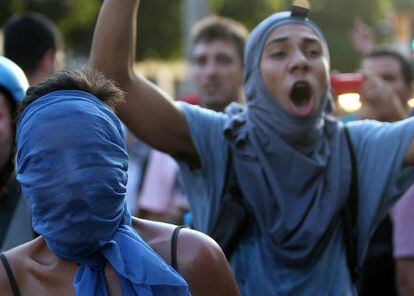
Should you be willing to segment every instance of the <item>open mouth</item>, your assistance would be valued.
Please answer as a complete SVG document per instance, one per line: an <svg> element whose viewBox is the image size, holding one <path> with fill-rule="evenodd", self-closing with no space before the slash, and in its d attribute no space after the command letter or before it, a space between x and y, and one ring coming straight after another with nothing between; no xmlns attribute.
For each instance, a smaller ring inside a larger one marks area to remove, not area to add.
<svg viewBox="0 0 414 296"><path fill-rule="evenodd" d="M306 115L310 113L312 108L311 100L312 94L312 89L309 83L305 81L297 81L293 86L290 93L290 99L292 102L296 110L299 114L297 115Z"/></svg>

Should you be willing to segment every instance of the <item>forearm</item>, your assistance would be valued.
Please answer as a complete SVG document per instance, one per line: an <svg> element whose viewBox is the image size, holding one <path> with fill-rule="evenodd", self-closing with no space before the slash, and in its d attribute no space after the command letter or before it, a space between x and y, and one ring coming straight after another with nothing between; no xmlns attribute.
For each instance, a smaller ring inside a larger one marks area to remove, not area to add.
<svg viewBox="0 0 414 296"><path fill-rule="evenodd" d="M134 74L133 68L135 61L135 48L137 16L140 0L105 0L102 6L95 30L90 61L91 67L100 71L110 78L116 81L126 93L126 101L118 107L118 114L128 127L130 131L151 146L161 151L194 161L198 159L197 153L192 143L184 115L175 106L170 98L156 86L144 78Z"/></svg>
<svg viewBox="0 0 414 296"><path fill-rule="evenodd" d="M137 13L140 1L138 0L119 0L115 1L109 0L103 1L103 4L97 22L94 34L90 59L90 64L92 68L99 70L118 82L121 87L125 89L125 83L132 79L133 71L133 67L135 59L135 47L136 25Z"/></svg>

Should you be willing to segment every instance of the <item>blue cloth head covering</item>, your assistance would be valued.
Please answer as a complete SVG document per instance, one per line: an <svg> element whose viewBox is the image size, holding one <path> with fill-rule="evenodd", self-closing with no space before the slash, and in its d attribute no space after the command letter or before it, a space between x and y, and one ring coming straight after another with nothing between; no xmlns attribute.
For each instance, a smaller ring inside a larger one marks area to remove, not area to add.
<svg viewBox="0 0 414 296"><path fill-rule="evenodd" d="M310 28L323 43L325 57L329 58L328 49L324 38L318 27L308 19L291 16L291 12L280 12L272 15L260 23L251 33L246 47L244 80L248 108L244 108L235 104L229 106L226 111L231 116L225 126L224 132L233 150L235 169L244 195L252 208L261 231L268 237L269 246L268 251L274 253L285 263L296 267L308 263L321 252L331 233L339 212L348 195L350 179L349 153L341 127L327 115L329 108L329 100L328 91L324 94L317 112L307 117L297 117L290 114L272 97L263 84L260 73L260 62L266 40L275 29L288 24L296 24Z"/></svg>
<svg viewBox="0 0 414 296"><path fill-rule="evenodd" d="M159 293L163 295L189 295L189 290L184 280L169 266L158 257L131 227L131 218L124 199L127 177L128 157L125 148L124 137L120 122L114 113L105 105L91 94L79 91L55 91L38 99L28 106L22 115L17 127L17 178L22 186L22 193L29 202L32 212L32 222L34 230L45 238L48 247L56 256L79 264L73 284L76 295L108 295L104 273L104 265L107 261L117 273L123 295L151 295Z"/></svg>

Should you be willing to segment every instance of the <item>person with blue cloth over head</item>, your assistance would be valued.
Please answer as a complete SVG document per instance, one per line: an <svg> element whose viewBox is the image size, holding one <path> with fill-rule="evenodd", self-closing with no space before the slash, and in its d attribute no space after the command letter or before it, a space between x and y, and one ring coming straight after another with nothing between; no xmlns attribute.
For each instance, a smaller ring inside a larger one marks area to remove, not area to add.
<svg viewBox="0 0 414 296"><path fill-rule="evenodd" d="M178 228L162 223L148 222L131 217L125 201L128 162L123 131L119 120L111 109L123 99L123 92L99 73L86 71L61 71L43 82L30 88L21 106L17 126L17 179L21 185L23 196L28 200L32 213L32 226L40 236L36 239L1 254L0 289L3 295L188 295L238 295L238 290L224 256L219 247L209 237L191 230L182 230L178 238ZM208 290L197 275L213 280L218 284Z"/></svg>
<svg viewBox="0 0 414 296"><path fill-rule="evenodd" d="M393 124L374 121L351 122L345 126L330 115L332 110L329 83L330 64L328 46L320 29L307 16L307 1L296 1L291 11L279 12L268 17L255 27L247 42L244 59L244 86L248 106L230 105L224 114L183 103L175 103L156 87L133 71L135 48L135 27L139 0L107 0L103 3L95 32L90 64L117 81L127 94L127 100L118 106L119 115L133 133L151 145L176 157L180 162L183 173L183 181L189 201L195 228L206 233L215 233L218 222L226 221L224 228L233 229L232 219L223 220L229 199L227 189L230 180L233 185L229 195L241 195L251 219L228 258L242 295L355 295L359 269L370 235L392 205L413 181L412 166L414 162L414 119L408 119ZM233 178L227 179L229 169L235 172Z"/></svg>

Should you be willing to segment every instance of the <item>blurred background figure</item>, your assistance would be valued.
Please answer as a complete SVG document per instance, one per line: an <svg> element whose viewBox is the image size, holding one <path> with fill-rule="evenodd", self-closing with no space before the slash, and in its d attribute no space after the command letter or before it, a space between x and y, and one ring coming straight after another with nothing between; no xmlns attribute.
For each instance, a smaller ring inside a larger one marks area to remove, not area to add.
<svg viewBox="0 0 414 296"><path fill-rule="evenodd" d="M13 118L17 108L17 104L22 100L25 94L28 84L27 80L23 72L15 63L0 55L0 251L4 251L26 242L34 238L31 222L31 218L29 206L26 201L21 195L20 187L16 179L15 168L15 125Z"/></svg>
<svg viewBox="0 0 414 296"><path fill-rule="evenodd" d="M191 103L197 103L204 107L217 111L224 111L225 107L232 102L243 102L244 98L242 89L243 77L243 62L244 46L249 31L240 23L227 18L215 16L210 16L203 19L196 24L191 32L190 47L190 71L196 90L196 95ZM183 217L188 210L188 204L181 184L179 168L175 160L167 154L155 150L151 150L138 202L139 214L142 218L178 224L184 224ZM185 220L186 224L191 222Z"/></svg>
<svg viewBox="0 0 414 296"><path fill-rule="evenodd" d="M372 294L384 292L391 296L391 285L396 286L399 295L414 295L414 235L412 231L412 214L414 210L414 192L411 188L396 205L393 210L392 221L388 215L378 228L372 240L365 265L366 270L365 275L367 286L371 288L366 291ZM412 114L407 102L414 96L414 75L412 62L395 50L384 49L378 48L366 56L362 64L362 70L370 75L363 89L362 97L365 108L362 108L361 113L364 118L368 118L391 122L406 118ZM395 289L393 295L397 295ZM394 261L391 259L394 254Z"/></svg>
<svg viewBox="0 0 414 296"><path fill-rule="evenodd" d="M128 175L128 181L126 189L126 201L131 212L133 216L138 216L138 198L142 188L143 184L143 180L146 170L149 158L151 148L132 134L123 124L123 127L125 130L127 150L129 156Z"/></svg>
<svg viewBox="0 0 414 296"><path fill-rule="evenodd" d="M376 44L376 38L373 29L364 22L361 17L357 17L354 21L352 29L350 33L350 37L355 51L362 57L364 57L370 53L374 48Z"/></svg>
<svg viewBox="0 0 414 296"><path fill-rule="evenodd" d="M396 278L399 295L404 296L414 295L414 237L412 225L413 225L414 199L414 187L411 187L392 210L393 234L393 251L395 262Z"/></svg>
<svg viewBox="0 0 414 296"><path fill-rule="evenodd" d="M344 95L342 99L338 99L339 106L337 112L344 122L351 120L370 119L386 122L395 122L406 118L412 115L412 98L414 98L413 86L414 82L411 56L414 51L414 21L407 12L395 11L393 17L388 19L390 27L384 29L384 22L380 19L376 20L376 27L369 26L360 16L355 18L350 36L351 44L358 55L355 60L361 59L360 74L356 73L342 75L343 81L342 85L336 81L332 83L332 88ZM380 223L371 240L363 266L359 283L359 294L363 296L380 294L389 295L396 295L410 288L409 282L414 280L410 273L414 274L414 268L410 264L409 257L414 256L414 235L412 239L408 230L407 211L413 212L412 202L408 201L408 192L404 198L397 203L393 222L390 214ZM411 296L414 290L407 294ZM336 75L340 80L341 74ZM348 96L347 102L343 99Z"/></svg>
<svg viewBox="0 0 414 296"><path fill-rule="evenodd" d="M412 65L409 60L396 50L380 47L376 47L369 53L364 58L361 65L361 71L364 75L364 80L361 91L361 98L362 106L357 115L360 119L372 119L387 122L393 122L405 119L411 115L407 101L413 97L414 81ZM379 294L390 295L397 295L396 276L393 257L393 226L389 214L382 222L381 222L373 236L369 245L366 258L362 268L362 275L360 285L360 295L375 295ZM400 272L397 270L398 277L405 276L407 270ZM397 238L394 244L401 244L401 238ZM403 201L400 199L396 206ZM412 214L413 207L409 210Z"/></svg>
<svg viewBox="0 0 414 296"><path fill-rule="evenodd" d="M57 27L52 21L42 14L31 12L26 13L16 14L9 18L3 28L4 40L4 55L13 61L21 67L25 73L29 81L30 85L35 85L42 81L51 74L64 68L64 58L63 43L61 35Z"/></svg>
<svg viewBox="0 0 414 296"><path fill-rule="evenodd" d="M36 234L32 231L30 210L27 203L20 195L20 187L15 179L14 166L15 149L14 144L15 126L12 121L17 105L24 96L28 86L37 84L56 71L61 69L64 65L63 43L59 31L53 22L42 14L29 12L10 16L3 28L3 52L7 58L1 57L0 82L1 113L2 131L1 155L3 159L0 163L1 167L0 202L0 250L6 250L33 239Z"/></svg>
<svg viewBox="0 0 414 296"><path fill-rule="evenodd" d="M139 196L138 205L139 209L138 216L145 219L170 223L181 225L184 223L183 218L188 211L189 206L181 184L179 168L176 162L172 157L157 150L151 148L141 190Z"/></svg>
<svg viewBox="0 0 414 296"><path fill-rule="evenodd" d="M358 115L360 119L371 119L388 122L392 122L404 119L408 117L410 113L408 102L414 95L413 91L414 83L412 64L409 60L396 50L388 48L377 47L365 56L361 65L361 70L364 75L364 81L362 85L361 98L363 105Z"/></svg>
<svg viewBox="0 0 414 296"><path fill-rule="evenodd" d="M217 111L224 111L225 107L232 102L244 102L244 97L242 88L243 78L243 62L244 46L248 33L247 29L240 23L227 18L215 16L211 16L202 20L196 24L192 31L191 37L190 70L196 89L200 105L203 107Z"/></svg>

